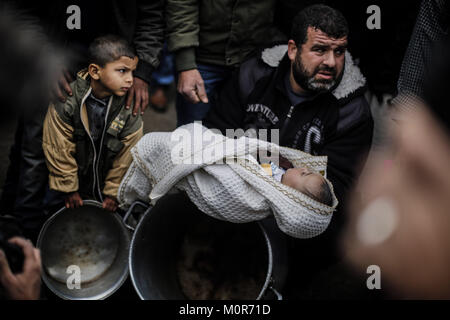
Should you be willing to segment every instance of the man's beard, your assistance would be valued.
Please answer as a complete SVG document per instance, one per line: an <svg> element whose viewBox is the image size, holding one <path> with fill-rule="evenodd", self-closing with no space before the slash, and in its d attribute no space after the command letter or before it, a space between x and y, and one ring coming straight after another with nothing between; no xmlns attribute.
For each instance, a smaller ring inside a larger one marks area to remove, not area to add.
<svg viewBox="0 0 450 320"><path fill-rule="evenodd" d="M332 68L325 66L319 66L310 74L306 69L301 59L299 54L297 54L294 62L292 68L293 76L298 85L304 89L311 92L315 93L319 93L331 91L335 89L339 84L343 75L342 71L337 77L337 72L336 68ZM331 73L332 79L315 79L315 76L322 71Z"/></svg>

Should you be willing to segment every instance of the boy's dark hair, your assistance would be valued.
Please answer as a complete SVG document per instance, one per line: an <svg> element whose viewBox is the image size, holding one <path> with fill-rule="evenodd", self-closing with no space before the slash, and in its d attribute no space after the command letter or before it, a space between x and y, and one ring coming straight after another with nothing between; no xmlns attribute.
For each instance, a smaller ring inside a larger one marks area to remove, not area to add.
<svg viewBox="0 0 450 320"><path fill-rule="evenodd" d="M321 4L315 4L307 7L298 13L294 18L291 31L291 39L295 41L296 45L300 49L301 45L307 42L307 30L309 26L320 30L333 39L338 39L348 35L349 31L347 21L341 12L328 6Z"/></svg>
<svg viewBox="0 0 450 320"><path fill-rule="evenodd" d="M102 67L109 63L119 59L123 56L128 57L132 59L137 55L135 50L128 41L121 37L116 35L105 35L97 38L93 40L89 47L89 63L93 63L97 64Z"/></svg>

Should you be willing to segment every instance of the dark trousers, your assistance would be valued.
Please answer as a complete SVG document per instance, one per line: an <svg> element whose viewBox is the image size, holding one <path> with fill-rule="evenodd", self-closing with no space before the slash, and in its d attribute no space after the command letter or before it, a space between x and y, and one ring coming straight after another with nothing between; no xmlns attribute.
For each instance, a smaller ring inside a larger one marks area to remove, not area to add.
<svg viewBox="0 0 450 320"><path fill-rule="evenodd" d="M2 213L8 213L15 216L23 229L24 235L32 240L36 240L40 229L46 218L44 204L44 198L48 181L48 172L42 147L42 137L43 123L47 108L42 108L31 110L26 110L19 116L18 125L16 131L14 144L11 149L9 157L10 163L7 174L0 201L0 209Z"/></svg>

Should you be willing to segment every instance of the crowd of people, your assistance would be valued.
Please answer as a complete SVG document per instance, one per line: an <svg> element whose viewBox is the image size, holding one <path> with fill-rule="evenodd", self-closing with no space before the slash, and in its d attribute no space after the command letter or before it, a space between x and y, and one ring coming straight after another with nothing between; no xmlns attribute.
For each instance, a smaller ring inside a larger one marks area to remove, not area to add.
<svg viewBox="0 0 450 320"><path fill-rule="evenodd" d="M18 106L18 126L10 156L10 164L1 199L0 233L9 235L1 246L17 245L23 252L23 269L11 272L4 250L0 250L0 281L10 299L39 299L41 256L33 246L46 219L60 207L78 208L88 199L98 200L109 212L120 210L119 186L133 162L131 149L144 137L142 115L150 103L159 113L167 109L166 86L172 81L176 82L177 127L200 121L208 129L227 135L227 130L258 133L262 129L279 133L275 142L281 147L298 150L315 157L327 156L326 169L320 172L296 164L294 159L282 159L261 169L279 183L333 213L325 232L310 239L288 238L289 272L285 293L288 299L307 297L318 283L334 276L323 272L347 259L359 272L370 263L382 266L395 292L401 296L449 297L447 276L443 269L430 267L428 271L436 276L431 279L414 275L400 277L401 266L419 261L418 254L404 238L412 235L425 256L429 247L435 249L429 258L440 266L448 266L446 247L431 239L431 234L445 240L448 220L445 214L446 192L450 189L445 166L449 157L448 119L445 115L445 78L450 72L446 59L437 59L448 47L449 8L445 1L425 0L409 9L419 17L413 30L397 30L405 44L393 56L406 54L403 64L387 63L382 70L370 69L374 54L366 54L364 49L382 55L388 50L357 46L366 31L355 30L354 9L338 3L335 7L310 1L235 1L138 0L132 1L77 1L81 12L81 28L68 28L66 10L74 1L57 1L51 11L26 2L6 3L1 6L0 38L11 44L0 59L7 68L0 81L1 98L6 109ZM389 144L380 154L368 156L373 145L374 125L371 107L367 100L368 91L376 95L387 93L397 97L389 105ZM399 224L385 240L372 243L359 233L364 222L373 221L364 230L375 228L387 215L358 221L385 197ZM406 214L415 220L429 222L428 228L418 229ZM329 295L339 297L339 286L326 290ZM26 36L31 39L27 46L17 40ZM388 160L393 163L389 170L379 164ZM289 33L283 18L283 11L289 19ZM404 261L398 261L397 252L402 252ZM410 284L411 277L423 280ZM431 209L433 217L425 216Z"/></svg>

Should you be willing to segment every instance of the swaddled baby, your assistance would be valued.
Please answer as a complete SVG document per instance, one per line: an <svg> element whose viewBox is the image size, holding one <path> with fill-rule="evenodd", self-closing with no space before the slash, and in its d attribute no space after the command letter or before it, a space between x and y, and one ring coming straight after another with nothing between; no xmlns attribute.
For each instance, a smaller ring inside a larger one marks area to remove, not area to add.
<svg viewBox="0 0 450 320"><path fill-rule="evenodd" d="M328 226L338 202L333 193L332 185L317 172L322 172L326 178L327 157L323 156L312 156L298 150L283 147L264 141L243 136L237 139L232 139L210 131L199 124L193 123L179 128L172 133L161 132L148 134L141 139L132 150L133 161L119 188L119 201L125 209L137 199L155 204L159 199L175 189L185 192L200 211L214 218L234 223L245 223L262 220L273 214L281 231L296 238L311 238L323 232ZM280 165L269 164L270 176L263 170L260 163L267 162L266 155L274 156L275 152L279 155Z"/></svg>
<svg viewBox="0 0 450 320"><path fill-rule="evenodd" d="M272 162L261 164L261 167L276 180L304 194L313 199L326 205L331 206L333 200L330 188L324 177L319 173L313 171L306 167L294 168L288 160L280 156L280 164L279 166Z"/></svg>

